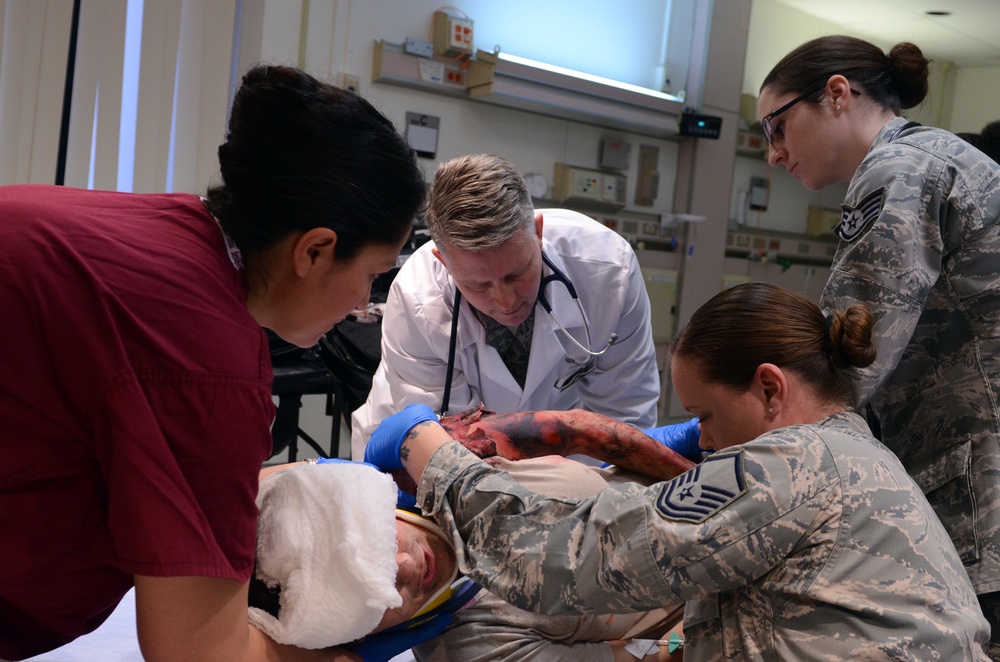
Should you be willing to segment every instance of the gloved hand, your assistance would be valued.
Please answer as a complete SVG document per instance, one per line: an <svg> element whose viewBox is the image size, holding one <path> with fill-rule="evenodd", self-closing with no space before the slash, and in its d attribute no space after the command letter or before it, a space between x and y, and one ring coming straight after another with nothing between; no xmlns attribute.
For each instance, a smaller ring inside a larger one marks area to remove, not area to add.
<svg viewBox="0 0 1000 662"><path fill-rule="evenodd" d="M328 458L320 457L316 459L316 464L334 464L341 463L358 464L372 467L373 468L378 469L378 467L373 464L366 462L358 462L351 460L339 458Z"/></svg>
<svg viewBox="0 0 1000 662"><path fill-rule="evenodd" d="M655 439L667 447L688 459L696 461L701 459L702 450L698 444L700 433L698 418L694 418L684 423L653 428L642 430L645 434Z"/></svg>
<svg viewBox="0 0 1000 662"><path fill-rule="evenodd" d="M359 642L341 646L360 655L365 662L386 662L394 657L418 644L431 639L442 633L452 623L452 613L441 613L418 625L404 629L387 631L370 635Z"/></svg>
<svg viewBox="0 0 1000 662"><path fill-rule="evenodd" d="M375 465L384 471L403 468L400 458L401 445L408 432L417 424L424 421L438 421L438 417L430 407L422 404L413 404L406 407L401 411L383 420L373 433L365 449L364 461Z"/></svg>

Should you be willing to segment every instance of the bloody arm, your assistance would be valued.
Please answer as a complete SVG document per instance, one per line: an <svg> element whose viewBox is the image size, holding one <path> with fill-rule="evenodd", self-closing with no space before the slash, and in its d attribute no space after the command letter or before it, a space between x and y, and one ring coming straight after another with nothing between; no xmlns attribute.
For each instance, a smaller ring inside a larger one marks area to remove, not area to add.
<svg viewBox="0 0 1000 662"><path fill-rule="evenodd" d="M693 463L636 429L603 415L583 410L526 412L506 414L493 414L480 406L440 421L450 435L482 458L493 454L513 460L550 455L582 454L662 480L671 479L693 467Z"/></svg>
<svg viewBox="0 0 1000 662"><path fill-rule="evenodd" d="M635 428L605 416L584 410L523 412L507 414L495 414L480 405L454 416L442 418L440 423L450 436L482 459L497 456L513 460L553 455L582 454L660 480L672 479L693 467L693 463ZM415 484L404 470L391 472L402 490L415 494Z"/></svg>
<svg viewBox="0 0 1000 662"><path fill-rule="evenodd" d="M492 415L472 424L469 429L469 437L477 437L481 434L496 444L497 454L508 459L521 459L546 455L562 455L581 454L662 480L671 479L693 467L693 463L636 429L606 416L583 410L541 411Z"/></svg>

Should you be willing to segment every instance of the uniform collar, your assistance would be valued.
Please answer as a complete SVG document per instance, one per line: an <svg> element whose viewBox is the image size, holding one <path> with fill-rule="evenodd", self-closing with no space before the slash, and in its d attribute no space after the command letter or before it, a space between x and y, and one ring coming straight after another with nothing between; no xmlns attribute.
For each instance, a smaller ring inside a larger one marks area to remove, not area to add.
<svg viewBox="0 0 1000 662"><path fill-rule="evenodd" d="M915 127L920 126L920 122L910 121L903 117L896 117L885 124L878 134L873 144L873 148L880 145L887 144L898 138L906 131Z"/></svg>
<svg viewBox="0 0 1000 662"><path fill-rule="evenodd" d="M224 229L219 219L209 211L219 230L223 238L229 259L233 266L238 270L244 270L244 265L241 252L235 241L232 238ZM201 199L208 211L207 199L203 197Z"/></svg>

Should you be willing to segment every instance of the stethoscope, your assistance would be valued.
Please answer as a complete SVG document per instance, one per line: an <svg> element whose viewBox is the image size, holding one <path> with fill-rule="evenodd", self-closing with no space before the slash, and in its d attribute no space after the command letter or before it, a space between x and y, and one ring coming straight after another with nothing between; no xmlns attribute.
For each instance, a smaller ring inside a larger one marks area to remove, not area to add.
<svg viewBox="0 0 1000 662"><path fill-rule="evenodd" d="M596 368L596 358L606 353L617 340L617 333L612 333L603 348L597 351L590 349L593 345L587 317L574 285L564 273L554 265L543 251L541 256L544 263L552 273L541 278L537 300L567 338L577 347L584 352L585 356L579 359L565 359L579 364L578 369L566 377L560 379L553 385L559 390L563 390L576 383ZM587 345L585 346L573 337L554 313L545 292L546 286L554 281L563 284L579 309L583 322ZM457 331L461 293L456 287L449 343L449 351L446 378L440 412L442 416L447 415L450 396L457 341Z"/></svg>

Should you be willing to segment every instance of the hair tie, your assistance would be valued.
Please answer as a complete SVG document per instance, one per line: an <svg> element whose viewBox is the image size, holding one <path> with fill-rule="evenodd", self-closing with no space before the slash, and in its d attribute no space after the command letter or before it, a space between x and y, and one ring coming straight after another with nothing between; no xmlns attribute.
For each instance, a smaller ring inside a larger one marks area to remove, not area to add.
<svg viewBox="0 0 1000 662"><path fill-rule="evenodd" d="M823 345L824 353L831 358L833 355L833 346L830 331L833 321L833 315L824 315L825 325L823 335Z"/></svg>

